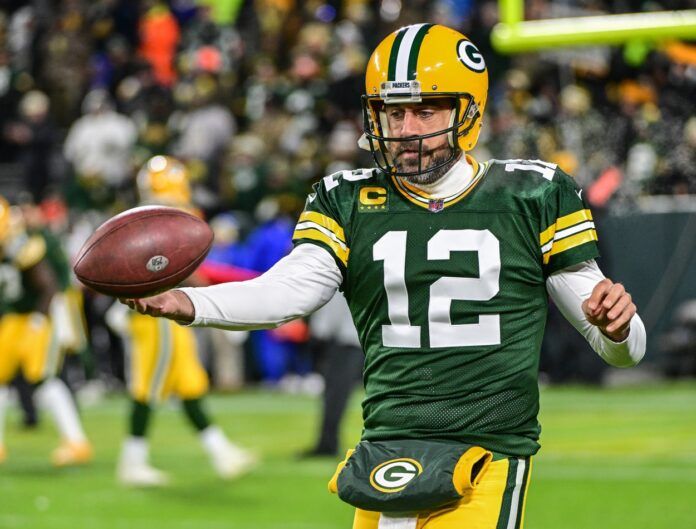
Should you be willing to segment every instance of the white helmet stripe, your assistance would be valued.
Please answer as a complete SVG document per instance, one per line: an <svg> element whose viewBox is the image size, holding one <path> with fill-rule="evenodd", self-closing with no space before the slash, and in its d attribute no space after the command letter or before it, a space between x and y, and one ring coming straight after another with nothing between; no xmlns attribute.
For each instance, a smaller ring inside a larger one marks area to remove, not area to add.
<svg viewBox="0 0 696 529"><path fill-rule="evenodd" d="M395 81L408 81L408 65L414 40L419 30L426 25L422 23L409 26L401 41L398 52L395 76Z"/></svg>

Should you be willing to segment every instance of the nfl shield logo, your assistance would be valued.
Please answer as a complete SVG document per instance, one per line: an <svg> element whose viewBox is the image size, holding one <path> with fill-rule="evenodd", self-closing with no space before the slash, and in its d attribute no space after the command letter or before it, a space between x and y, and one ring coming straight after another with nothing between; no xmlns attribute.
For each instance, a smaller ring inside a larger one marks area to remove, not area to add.
<svg viewBox="0 0 696 529"><path fill-rule="evenodd" d="M429 201L429 204L428 209L432 212L439 212L443 210L444 208L444 200L442 199L434 199Z"/></svg>

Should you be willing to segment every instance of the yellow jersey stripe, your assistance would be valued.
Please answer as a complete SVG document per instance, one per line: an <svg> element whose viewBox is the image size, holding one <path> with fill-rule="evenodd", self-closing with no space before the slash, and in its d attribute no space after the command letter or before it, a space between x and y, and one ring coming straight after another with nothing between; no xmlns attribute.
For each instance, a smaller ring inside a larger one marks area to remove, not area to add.
<svg viewBox="0 0 696 529"><path fill-rule="evenodd" d="M478 162L471 156L467 154L465 154L465 158L470 165L472 166L474 175L478 175L480 166Z"/></svg>
<svg viewBox="0 0 696 529"><path fill-rule="evenodd" d="M541 248L542 253L547 253L551 249L553 245L566 238L572 235L583 232L589 229L595 229L595 224L591 221L585 221L565 229L557 231L552 239L544 245Z"/></svg>
<svg viewBox="0 0 696 529"><path fill-rule="evenodd" d="M419 189L415 186L407 181L403 179L399 181L407 190L414 194L422 197L428 199L430 198L429 194Z"/></svg>
<svg viewBox="0 0 696 529"><path fill-rule="evenodd" d="M596 230L593 229L589 229L561 240L554 244L548 252L543 255L543 260L544 264L548 264L551 256L555 255L589 242L598 240Z"/></svg>
<svg viewBox="0 0 696 529"><path fill-rule="evenodd" d="M543 246L551 240L555 234L555 232L574 225L583 221L593 220L591 212L589 209L583 209L567 215L557 218L556 222L545 230L540 235L540 245Z"/></svg>
<svg viewBox="0 0 696 529"><path fill-rule="evenodd" d="M329 247L337 258L342 262L345 267L347 264L350 248L344 248L336 241L318 229L312 228L307 229L296 229L293 235L293 240L304 239L309 239L321 242Z"/></svg>
<svg viewBox="0 0 696 529"><path fill-rule="evenodd" d="M309 221L313 222L327 229L336 235L341 241L345 242L346 240L343 228L333 219L320 213L312 211L306 211L301 214L298 223Z"/></svg>

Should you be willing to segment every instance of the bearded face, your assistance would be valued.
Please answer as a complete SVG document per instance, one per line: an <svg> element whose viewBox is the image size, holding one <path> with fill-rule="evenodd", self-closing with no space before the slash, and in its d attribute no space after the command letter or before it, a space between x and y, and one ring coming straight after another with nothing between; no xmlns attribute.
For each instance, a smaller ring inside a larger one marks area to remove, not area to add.
<svg viewBox="0 0 696 529"><path fill-rule="evenodd" d="M402 177L413 184L431 184L439 180L452 166L457 161L454 157L454 148L445 140L443 144L427 150L424 147L422 153L419 153L419 142L391 142L390 151L398 172L409 173L419 173ZM451 163L444 163L449 159ZM420 173L419 171L419 160L420 158Z"/></svg>
<svg viewBox="0 0 696 529"><path fill-rule="evenodd" d="M455 162L454 151L448 140L448 133L438 134L426 138L409 140L409 138L417 138L442 131L449 127L452 110L452 101L447 99L437 99L415 104L396 104L387 106L385 112L390 131L390 136L402 140L385 142L393 160L394 165L399 173L414 173L403 178L414 184L432 184L441 178Z"/></svg>

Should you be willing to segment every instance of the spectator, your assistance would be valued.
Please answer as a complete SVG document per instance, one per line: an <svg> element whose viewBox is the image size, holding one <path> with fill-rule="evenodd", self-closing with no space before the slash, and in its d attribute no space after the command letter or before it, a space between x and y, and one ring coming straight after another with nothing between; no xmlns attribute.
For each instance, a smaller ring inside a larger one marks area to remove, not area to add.
<svg viewBox="0 0 696 529"><path fill-rule="evenodd" d="M183 84L178 87L179 93L186 96L178 100L188 104L189 108L175 116L173 120L173 125L178 134L178 139L173 147L173 151L176 156L189 161L193 160L201 162L208 170L206 181L209 188L217 191L219 184L220 165L224 151L237 128L230 110L217 102L218 88L216 80L208 74L201 74L196 76L191 85Z"/></svg>
<svg viewBox="0 0 696 529"><path fill-rule="evenodd" d="M170 86L176 81L176 72L174 68L175 53L180 39L180 32L178 23L165 2L158 0L146 0L145 5L145 11L140 21L140 46L139 53L151 64L158 82L165 86Z"/></svg>
<svg viewBox="0 0 696 529"><path fill-rule="evenodd" d="M95 90L88 93L83 102L84 115L71 126L64 145L64 156L72 164L75 174L73 192L73 207L102 207L109 204L117 190L131 174L131 158L137 135L135 125L129 117L116 112L108 93L103 90Z"/></svg>
<svg viewBox="0 0 696 529"><path fill-rule="evenodd" d="M30 193L33 200L38 203L43 200L46 190L52 179L53 157L53 150L58 136L56 130L49 117L49 99L42 91L32 90L24 95L19 106L20 119L6 128L4 137L19 148L19 158L22 168L24 188Z"/></svg>

